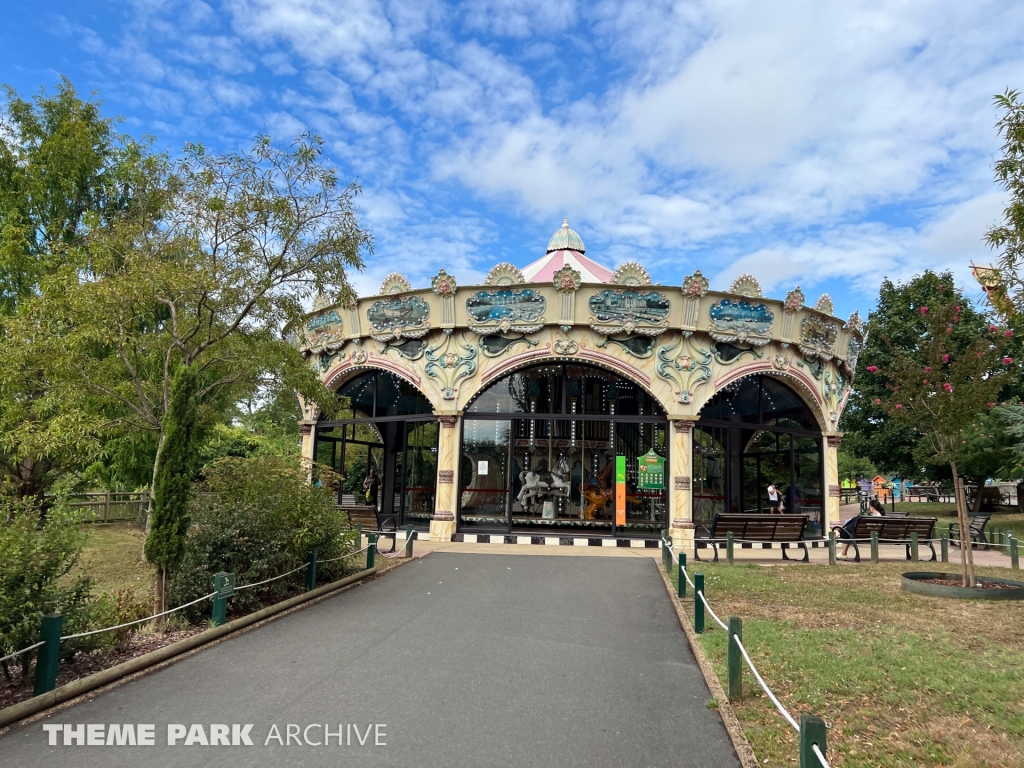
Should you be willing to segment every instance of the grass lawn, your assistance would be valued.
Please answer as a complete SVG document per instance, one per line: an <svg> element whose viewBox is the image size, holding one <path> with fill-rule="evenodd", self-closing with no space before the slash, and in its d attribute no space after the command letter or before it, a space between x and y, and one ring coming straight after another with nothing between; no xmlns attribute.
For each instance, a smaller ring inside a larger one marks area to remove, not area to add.
<svg viewBox="0 0 1024 768"><path fill-rule="evenodd" d="M948 531L949 523L957 522L955 504L947 503L923 502L895 503L896 512L908 512L911 516L920 517L938 517L936 536ZM1024 540L1024 514L996 512L986 525L986 532L1012 530L1016 539ZM997 549L1006 555L1006 548Z"/></svg>
<svg viewBox="0 0 1024 768"><path fill-rule="evenodd" d="M832 766L891 766L1024 767L1024 602L957 601L902 593L899 576L910 564L734 566L702 563L689 570L706 574L706 598L725 622L730 615L743 618L743 642L763 677L793 715L817 714L829 722L829 758ZM744 697L734 706L762 766L798 765L796 732L780 716L744 666ZM701 643L725 686L726 682L726 634L709 618ZM978 568L979 573L1013 578L1009 569ZM692 593L685 603L692 618Z"/></svg>
<svg viewBox="0 0 1024 768"><path fill-rule="evenodd" d="M75 572L85 574L93 578L95 592L111 592L128 588L134 589L141 595L151 596L153 592L153 569L143 558L144 533L138 526L128 523L112 523L108 524L92 524L87 527L89 535Z"/></svg>

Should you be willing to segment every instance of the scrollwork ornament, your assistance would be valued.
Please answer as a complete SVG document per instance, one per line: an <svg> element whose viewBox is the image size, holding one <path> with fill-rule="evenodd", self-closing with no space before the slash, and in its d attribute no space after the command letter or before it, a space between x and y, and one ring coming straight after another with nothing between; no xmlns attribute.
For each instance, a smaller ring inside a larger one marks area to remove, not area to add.
<svg viewBox="0 0 1024 768"><path fill-rule="evenodd" d="M427 362L424 366L425 374L441 382L443 399L452 400L456 399L458 382L475 374L477 367L477 349L474 345L461 343L454 334L445 334L440 342L426 350Z"/></svg>
<svg viewBox="0 0 1024 768"><path fill-rule="evenodd" d="M682 283L682 291L687 297L700 298L707 294L709 287L709 280L703 276L699 268L691 275L685 277Z"/></svg>
<svg viewBox="0 0 1024 768"><path fill-rule="evenodd" d="M688 404L693 402L696 390L711 378L711 365L713 357L710 351L698 346L689 338L683 337L677 343L665 346L658 350L656 371L659 376L674 386L674 395L679 403Z"/></svg>

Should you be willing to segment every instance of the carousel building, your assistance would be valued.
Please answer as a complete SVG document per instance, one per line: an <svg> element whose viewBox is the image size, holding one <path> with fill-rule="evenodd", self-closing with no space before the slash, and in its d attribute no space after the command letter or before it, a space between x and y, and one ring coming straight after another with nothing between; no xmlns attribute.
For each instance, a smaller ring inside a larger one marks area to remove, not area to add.
<svg viewBox="0 0 1024 768"><path fill-rule="evenodd" d="M442 269L425 288L414 288L402 274L388 275L378 293L345 306L318 302L296 341L341 402L341 413L330 419L306 408L302 425L304 458L333 468L340 475L339 504L364 508L370 504L435 540L495 540L622 545L669 531L678 546L692 553L695 540L719 512L768 512L768 485L778 488L784 512L808 515L808 538L838 521L837 425L849 392L864 332L857 312L845 322L835 317L828 294L808 307L798 286L780 300L763 297L755 277L741 275L725 293L713 292L699 269L676 286L653 284L645 268L632 261L613 271L587 257L583 241L566 223L552 237L544 257L522 269L505 262L493 267L482 285L464 286ZM379 479L368 495L363 486L371 467ZM625 484L625 503L615 501L616 482Z"/></svg>

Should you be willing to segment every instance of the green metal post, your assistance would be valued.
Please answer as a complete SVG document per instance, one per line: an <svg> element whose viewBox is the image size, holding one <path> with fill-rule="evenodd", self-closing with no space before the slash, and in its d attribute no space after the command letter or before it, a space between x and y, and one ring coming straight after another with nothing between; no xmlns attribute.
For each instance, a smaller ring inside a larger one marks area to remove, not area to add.
<svg viewBox="0 0 1024 768"><path fill-rule="evenodd" d="M811 715L801 715L800 720L799 749L799 768L821 768L821 763L812 750L812 745L817 744L822 756L826 756L826 737L827 729L823 718Z"/></svg>
<svg viewBox="0 0 1024 768"><path fill-rule="evenodd" d="M1011 568L1016 570L1020 569L1019 561L1018 540L1015 536L1010 536L1009 551L1011 563Z"/></svg>
<svg viewBox="0 0 1024 768"><path fill-rule="evenodd" d="M919 538L917 532L911 532L911 538L910 549L911 561L918 562L919 558Z"/></svg>
<svg viewBox="0 0 1024 768"><path fill-rule="evenodd" d="M728 663L728 697L731 703L740 699L742 695L742 658L737 637L742 641L742 623L740 617L730 617L728 623L728 630L729 634L727 659Z"/></svg>
<svg viewBox="0 0 1024 768"><path fill-rule="evenodd" d="M374 568L375 562L376 539L377 540L376 535L371 533L367 535L368 543L366 565L366 569Z"/></svg>
<svg viewBox="0 0 1024 768"><path fill-rule="evenodd" d="M415 533L415 527L411 524L407 526L406 531L405 558L412 558L413 554L413 544Z"/></svg>
<svg viewBox="0 0 1024 768"><path fill-rule="evenodd" d="M680 552L678 564L677 579L678 583L677 588L677 593L679 598L685 598L686 594L686 585L687 585L685 573L686 565L686 554Z"/></svg>
<svg viewBox="0 0 1024 768"><path fill-rule="evenodd" d="M231 575L225 572L219 572L215 574L214 587L214 595L211 620L213 624L219 626L226 623L226 608L228 596L234 589L226 589L230 581Z"/></svg>
<svg viewBox="0 0 1024 768"><path fill-rule="evenodd" d="M306 561L307 565L305 577L305 582L306 590L309 591L315 589L317 572L317 553L314 551L307 554Z"/></svg>
<svg viewBox="0 0 1024 768"><path fill-rule="evenodd" d="M693 576L695 596L694 601L695 605L694 624L694 629L696 633L700 634L704 632L704 602L700 599L700 595L704 593L704 574L697 573Z"/></svg>
<svg viewBox="0 0 1024 768"><path fill-rule="evenodd" d="M871 558L872 562L877 564L879 562L878 535L878 531L873 531L871 534Z"/></svg>
<svg viewBox="0 0 1024 768"><path fill-rule="evenodd" d="M670 550L668 549L667 542L663 533L661 541L661 553L663 570L667 573L669 572L669 554Z"/></svg>
<svg viewBox="0 0 1024 768"><path fill-rule="evenodd" d="M941 562L945 563L949 563L949 538L948 533L941 533Z"/></svg>
<svg viewBox="0 0 1024 768"><path fill-rule="evenodd" d="M734 536L732 530L727 533L727 547L726 551L727 557L727 563L731 565L734 563Z"/></svg>
<svg viewBox="0 0 1024 768"><path fill-rule="evenodd" d="M33 696L37 696L50 691L56 687L56 681L59 663L60 640L63 618L61 614L51 613L43 616L39 639L45 643L38 649L37 654Z"/></svg>
<svg viewBox="0 0 1024 768"><path fill-rule="evenodd" d="M829 565L834 567L837 563L836 538L835 530L830 530L829 535Z"/></svg>

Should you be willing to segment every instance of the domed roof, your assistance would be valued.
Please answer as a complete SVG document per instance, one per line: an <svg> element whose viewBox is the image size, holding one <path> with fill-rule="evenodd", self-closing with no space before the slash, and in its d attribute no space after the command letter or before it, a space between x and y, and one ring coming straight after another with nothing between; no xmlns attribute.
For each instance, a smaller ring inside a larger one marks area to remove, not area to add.
<svg viewBox="0 0 1024 768"><path fill-rule="evenodd" d="M585 253L585 246L580 236L573 230L569 227L567 218L566 217L561 228L554 233L549 241L546 253L562 250L569 250L581 253Z"/></svg>

